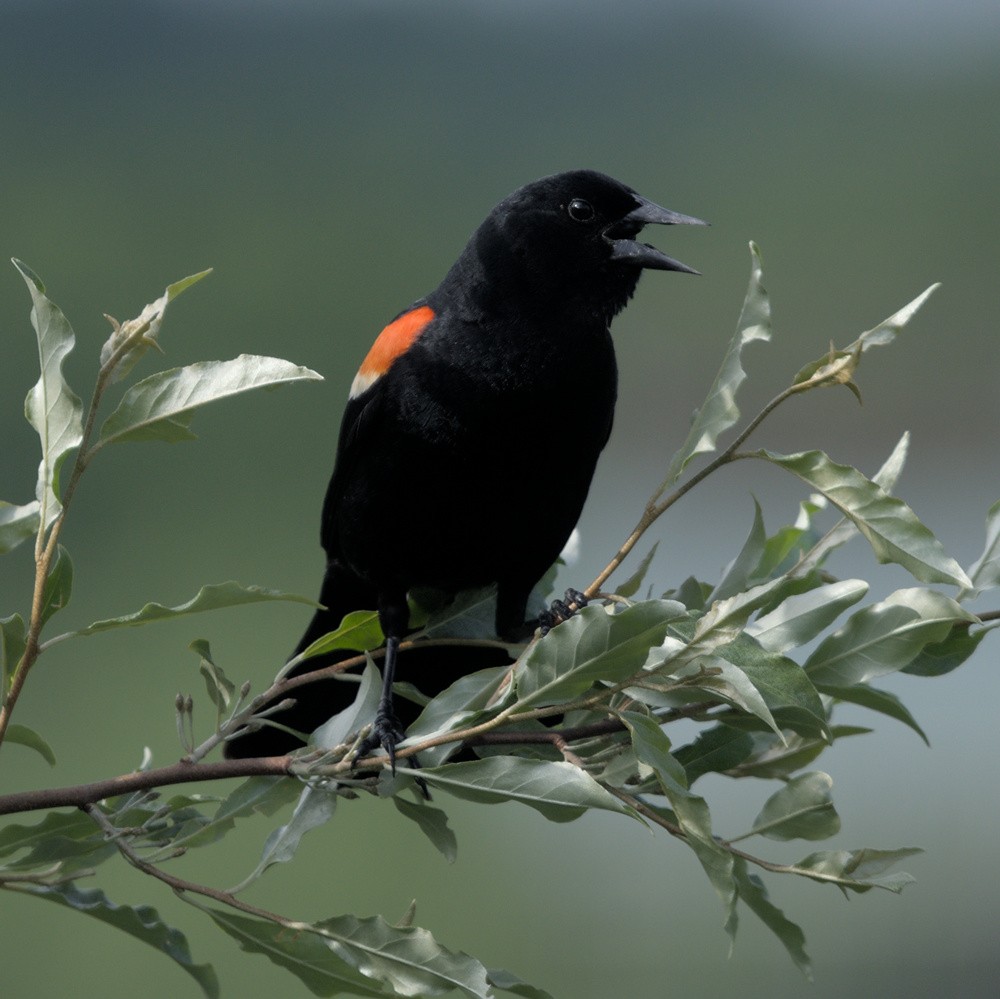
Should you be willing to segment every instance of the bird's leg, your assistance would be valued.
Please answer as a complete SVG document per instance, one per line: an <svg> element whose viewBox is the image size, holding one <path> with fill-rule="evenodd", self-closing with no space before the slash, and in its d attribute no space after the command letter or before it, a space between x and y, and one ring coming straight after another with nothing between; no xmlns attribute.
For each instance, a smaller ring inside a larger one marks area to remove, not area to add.
<svg viewBox="0 0 1000 999"><path fill-rule="evenodd" d="M361 744L358 750L358 756L366 756L373 750L380 746L386 750L393 774L395 774L395 748L405 735L396 717L393 706L393 688L399 641L397 636L389 636L386 641L386 649L383 665L382 689L378 706L369 735Z"/></svg>

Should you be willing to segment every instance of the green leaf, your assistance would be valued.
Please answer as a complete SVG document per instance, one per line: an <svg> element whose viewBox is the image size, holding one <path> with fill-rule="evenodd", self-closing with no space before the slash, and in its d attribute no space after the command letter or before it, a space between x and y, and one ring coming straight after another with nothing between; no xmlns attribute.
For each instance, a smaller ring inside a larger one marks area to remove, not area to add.
<svg viewBox="0 0 1000 999"><path fill-rule="evenodd" d="M849 517L844 517L822 537L802 559L797 568L797 573L801 574L809 571L817 566L834 550L852 539L859 531L855 523ZM871 480L887 493L892 493L905 464L908 453L910 438L909 431L903 433L892 452ZM825 497L820 496L816 497L826 505Z"/></svg>
<svg viewBox="0 0 1000 999"><path fill-rule="evenodd" d="M694 742L679 749L673 754L678 762L684 767L689 786L702 775L713 772L724 772L739 765L751 755L754 745L753 737L749 734L723 725L719 725L700 732Z"/></svg>
<svg viewBox="0 0 1000 999"><path fill-rule="evenodd" d="M50 766L55 766L57 761L54 752L46 741L35 731L25 726L17 724L10 724L7 729L4 741L13 744L19 744L35 750L48 762Z"/></svg>
<svg viewBox="0 0 1000 999"><path fill-rule="evenodd" d="M944 639L938 642L928 643L909 664L902 668L902 672L911 675L929 677L945 675L964 663L975 651L990 629L983 629L974 634L970 633L968 625L963 623L954 626Z"/></svg>
<svg viewBox="0 0 1000 999"><path fill-rule="evenodd" d="M29 863L44 862L52 857L52 844L86 843L88 850L93 849L95 843L102 838L96 831L93 823L81 810L49 812L38 822L33 825L12 824L0 829L0 857L9 857L21 851L29 851Z"/></svg>
<svg viewBox="0 0 1000 999"><path fill-rule="evenodd" d="M814 771L793 778L769 798L755 820L751 831L732 840L734 841L758 834L771 839L786 841L793 839L819 840L831 837L839 831L841 822L831 799L832 779L825 773Z"/></svg>
<svg viewBox="0 0 1000 999"><path fill-rule="evenodd" d="M897 696L889 692L871 687L866 684L860 684L841 688L828 686L823 689L826 694L838 700L859 705L900 721L915 731L928 746L929 740L910 712L902 703Z"/></svg>
<svg viewBox="0 0 1000 999"><path fill-rule="evenodd" d="M868 584L864 580L851 579L824 585L805 593L789 596L772 611L747 626L746 634L754 638L768 652L782 654L794 648L806 645L824 631L848 607L860 600L868 591Z"/></svg>
<svg viewBox="0 0 1000 999"><path fill-rule="evenodd" d="M650 550L633 573L621 584L615 587L615 593L620 597L631 598L637 593L645 578L651 563L657 551L658 542L655 542Z"/></svg>
<svg viewBox="0 0 1000 999"><path fill-rule="evenodd" d="M496 586L489 586L461 592L452 600L431 610L424 625L424 634L430 638L492 638L495 632ZM430 594L420 593L426 601Z"/></svg>
<svg viewBox="0 0 1000 999"><path fill-rule="evenodd" d="M970 568L968 573L973 586L972 595L1000 585L1000 501L997 501L988 511L986 523L986 543L982 554Z"/></svg>
<svg viewBox="0 0 1000 999"><path fill-rule="evenodd" d="M317 996L352 995L383 997L388 994L413 997L442 995L454 989L475 999L487 999L491 994L486 970L478 961L464 954L446 950L425 930L414 927L393 927L379 916L362 919L344 915L315 924L290 924L288 928L225 911L205 908L210 917L246 951L262 954L297 977Z"/></svg>
<svg viewBox="0 0 1000 999"><path fill-rule="evenodd" d="M503 991L527 999L554 999L549 993L539 988L526 983L506 970L500 969L488 969L487 978L490 985Z"/></svg>
<svg viewBox="0 0 1000 999"><path fill-rule="evenodd" d="M631 712L622 713L622 719L628 727L637 758L652 769L675 814L678 823L685 833L685 840L694 852L723 903L729 908L734 904L736 888L733 878L733 855L721 846L712 833L710 812L704 798L690 792L686 785L686 775L680 763L670 752L670 741L658 723L647 716Z"/></svg>
<svg viewBox="0 0 1000 999"><path fill-rule="evenodd" d="M51 886L33 884L17 889L78 911L119 929L165 954L197 982L205 996L214 999L219 996L219 985L213 968L209 964L196 965L192 960L187 940L180 931L165 924L155 908L147 906L134 907L112 903L100 889L83 890L70 883Z"/></svg>
<svg viewBox="0 0 1000 999"><path fill-rule="evenodd" d="M855 524L868 541L879 561L900 564L920 581L945 583L971 588L971 582L960 565L946 553L938 540L918 519L910 508L852 467L835 463L822 451L810 451L784 456L761 449L753 454L793 473L823 495Z"/></svg>
<svg viewBox="0 0 1000 999"><path fill-rule="evenodd" d="M392 800L397 809L407 818L413 820L450 864L455 861L457 854L457 841L454 833L448 825L448 817L444 812L427 804L423 801L413 802L399 795L393 795Z"/></svg>
<svg viewBox="0 0 1000 999"><path fill-rule="evenodd" d="M42 603L40 622L42 627L56 613L69 603L72 591L73 567L69 554L62 545L58 545L56 553L43 586Z"/></svg>
<svg viewBox="0 0 1000 999"><path fill-rule="evenodd" d="M723 577L712 594L712 600L725 599L736 595L747 589L750 584L750 580L758 568L765 553L767 538L759 502L754 498L754 517L751 529L740 552L724 571Z"/></svg>
<svg viewBox="0 0 1000 999"><path fill-rule="evenodd" d="M357 610L347 614L337 629L316 640L286 665L288 669L302 661L340 649L364 651L372 650L384 644L385 640L379 624L377 610Z"/></svg>
<svg viewBox="0 0 1000 999"><path fill-rule="evenodd" d="M128 390L117 408L105 421L94 449L109 443L129 441L161 440L171 442L194 439L189 426L195 410L203 405L252 390L303 380L322 380L316 372L281 359L252 355L242 355L229 361L206 361L157 373L137 383Z"/></svg>
<svg viewBox="0 0 1000 999"><path fill-rule="evenodd" d="M904 848L886 851L865 848L854 851L824 851L812 854L796 864L787 868L788 872L802 875L823 883L832 883L858 893L864 893L875 887L898 893L916 880L905 872L887 873L901 859L924 852L918 848Z"/></svg>
<svg viewBox="0 0 1000 999"><path fill-rule="evenodd" d="M497 696L498 691L510 673L510 667L500 665L461 677L430 701L415 721L407 728L407 741L411 744L473 724L489 710L494 712L503 708L509 699L511 691L509 685L504 696ZM421 756L424 766L436 765L459 747L445 744L422 751Z"/></svg>
<svg viewBox="0 0 1000 999"><path fill-rule="evenodd" d="M488 758L468 762L448 763L438 767L421 769L420 775L430 785L466 800L489 804L516 801L534 808L553 821L568 821L576 818L592 807L627 814L628 809L584 771L567 762L547 762L507 756L493 756Z"/></svg>
<svg viewBox="0 0 1000 999"><path fill-rule="evenodd" d="M190 643L189 647L200 659L199 670L205 680L207 691L210 699L216 708L219 720L229 708L236 687L228 678L223 669L214 662L208 640L198 639Z"/></svg>
<svg viewBox="0 0 1000 999"><path fill-rule="evenodd" d="M6 618L0 619L0 704L5 702L11 679L24 654L26 647L26 625L20 614L15 613Z"/></svg>
<svg viewBox="0 0 1000 999"><path fill-rule="evenodd" d="M40 519L39 515L40 503L36 500L21 507L0 500L0 555L7 553L29 538L37 535Z"/></svg>
<svg viewBox="0 0 1000 999"><path fill-rule="evenodd" d="M102 347L100 358L102 368L109 362L114 354L128 343L129 347L119 358L110 377L110 383L117 382L130 372L135 365L150 348L157 345L157 340L168 304L185 290L211 273L211 268L182 279L168 286L163 295L145 307L139 316L120 325L113 321L114 331Z"/></svg>
<svg viewBox="0 0 1000 999"><path fill-rule="evenodd" d="M682 680L692 679L685 685L685 691L694 690L705 691L731 704L740 710L758 718L783 739L782 733L762 695L744 671L730 660L720 655L702 656L682 671L672 675Z"/></svg>
<svg viewBox="0 0 1000 999"><path fill-rule="evenodd" d="M622 681L641 670L651 648L663 642L670 621L686 614L685 608L675 601L651 600L634 604L620 613L609 615L602 606L587 606L552 630L530 649L520 663L516 677L516 688L519 704L556 703L573 698L587 690L597 681L615 682Z"/></svg>
<svg viewBox="0 0 1000 999"><path fill-rule="evenodd" d="M306 833L324 824L332 818L336 809L339 795L335 791L316 786L307 786L302 788L300 796L289 822L273 830L265 842L260 862L250 875L236 887L232 889L233 894L243 889L258 878L273 865L291 861Z"/></svg>
<svg viewBox="0 0 1000 999"><path fill-rule="evenodd" d="M148 603L138 611L109 619L99 620L77 631L67 633L52 639L48 644L74 637L80 637L118 628L135 627L197 613L267 601L285 601L316 605L311 598L255 586L246 586L233 580L221 583L203 586L194 597L184 603L172 607L153 602Z"/></svg>
<svg viewBox="0 0 1000 999"><path fill-rule="evenodd" d="M775 720L803 735L827 737L826 715L820 698L812 681L798 664L786 657L766 652L748 635L741 635L735 641L721 649L719 655L739 667L762 698Z"/></svg>
<svg viewBox="0 0 1000 999"><path fill-rule="evenodd" d="M748 344L758 340L769 341L771 337L770 308L767 293L762 283L762 269L759 247L750 242L752 265L750 281L735 334L729 346L721 367L701 407L693 414L691 427L686 439L671 461L663 484L660 489L661 493L678 479L690 461L696 456L716 450L718 437L736 423L740 415L735 399L737 391L746 377L741 361L742 350Z"/></svg>
<svg viewBox="0 0 1000 999"><path fill-rule="evenodd" d="M219 928L239 943L241 949L249 953L262 954L275 964L292 973L316 996L339 996L344 994L384 999L387 993L378 985L371 982L334 954L321 937L314 933L298 928L292 931L274 923L237 914L233 911L203 908Z"/></svg>
<svg viewBox="0 0 1000 999"><path fill-rule="evenodd" d="M237 786L218 806L211 818L185 834L173 840L173 847L184 846L190 848L208 845L219 840L235 826L235 820L255 815L270 816L300 798L302 784L291 777L251 777Z"/></svg>
<svg viewBox="0 0 1000 999"><path fill-rule="evenodd" d="M61 466L70 451L78 447L82 439L82 403L66 382L62 370L63 362L75 345L75 336L69 323L59 308L45 296L45 286L35 273L18 259L12 260L26 282L33 301L31 321L37 335L41 376L26 398L25 416L41 439L42 459L39 468L36 492L42 526L47 529L61 511L59 478Z"/></svg>
<svg viewBox="0 0 1000 999"><path fill-rule="evenodd" d="M888 345L894 341L897 335L901 332L930 296L935 291L940 287L940 283L935 283L926 289L912 301L873 328L861 334L859 338L847 348L848 353L860 347L862 351L867 351L870 347Z"/></svg>
<svg viewBox="0 0 1000 999"><path fill-rule="evenodd" d="M840 689L869 681L883 675L901 670L911 662L926 645L943 640L955 625L976 620L953 600L939 593L921 588L910 588L897 591L884 600L852 615L842 628L826 638L807 659L804 667L813 683L822 690L827 686Z"/></svg>
<svg viewBox="0 0 1000 999"><path fill-rule="evenodd" d="M360 919L350 915L331 918L316 924L328 947L366 976L377 980L405 995L438 995L454 989L470 997L486 997L490 992L485 969L476 959L460 952L449 951L438 943L428 931L417 927L392 927L379 916Z"/></svg>
<svg viewBox="0 0 1000 999"><path fill-rule="evenodd" d="M811 962L805 950L805 938L801 928L789 920L769 899L765 886L759 877L749 873L746 860L738 857L734 863L734 875L740 899L775 935L785 948L794 963L808 979L812 979Z"/></svg>

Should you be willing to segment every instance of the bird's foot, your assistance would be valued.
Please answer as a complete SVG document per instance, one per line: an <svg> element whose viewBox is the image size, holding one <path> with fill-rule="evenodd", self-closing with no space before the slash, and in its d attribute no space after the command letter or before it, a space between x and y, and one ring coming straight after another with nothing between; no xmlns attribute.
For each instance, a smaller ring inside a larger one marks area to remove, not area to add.
<svg viewBox="0 0 1000 999"><path fill-rule="evenodd" d="M393 712L380 707L367 736L359 745L356 754L356 758L364 758L380 747L386 751L389 759L391 772L395 777L396 769L395 747L405 738L406 733ZM415 775L414 779L424 799L430 800L431 796L426 783L421 777ZM420 762L416 756L406 757L406 763L414 770L420 770Z"/></svg>
<svg viewBox="0 0 1000 999"><path fill-rule="evenodd" d="M589 601L586 595L581 591L571 588L566 590L563 600L556 600L552 602L549 609L541 613L538 620L540 631L543 636L552 628L573 616L579 610L586 606Z"/></svg>
<svg viewBox="0 0 1000 999"><path fill-rule="evenodd" d="M365 757L380 747L385 750L388 756L392 773L395 774L395 751L398 744L405 736L405 732L390 707L380 706L372 723L370 731L366 738L360 744L357 751L357 758Z"/></svg>

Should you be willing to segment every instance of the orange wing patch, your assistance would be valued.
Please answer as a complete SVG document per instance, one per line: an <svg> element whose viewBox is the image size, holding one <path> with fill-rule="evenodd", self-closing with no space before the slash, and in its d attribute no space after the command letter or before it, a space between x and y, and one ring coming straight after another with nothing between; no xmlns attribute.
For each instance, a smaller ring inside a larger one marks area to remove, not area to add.
<svg viewBox="0 0 1000 999"><path fill-rule="evenodd" d="M355 398L364 392L379 378L386 373L394 361L406 351L421 332L436 317L431 307L424 305L404 313L384 328L376 339L362 363L351 387L350 398Z"/></svg>

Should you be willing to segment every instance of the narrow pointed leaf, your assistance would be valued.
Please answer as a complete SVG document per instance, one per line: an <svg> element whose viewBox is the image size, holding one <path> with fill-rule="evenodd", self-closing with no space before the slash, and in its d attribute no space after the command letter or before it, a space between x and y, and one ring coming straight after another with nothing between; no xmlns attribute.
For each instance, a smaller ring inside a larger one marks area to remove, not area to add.
<svg viewBox="0 0 1000 999"><path fill-rule="evenodd" d="M347 649L364 651L378 648L386 641L379 625L377 610L358 610L346 614L338 628L313 642L294 659L294 664L339 649ZM293 664L290 660L289 667Z"/></svg>
<svg viewBox="0 0 1000 999"><path fill-rule="evenodd" d="M869 590L868 584L864 580L851 579L824 585L805 593L789 596L774 610L748 625L745 633L756 639L766 651L781 654L810 642L825 630L848 607L860 600Z"/></svg>
<svg viewBox="0 0 1000 999"><path fill-rule="evenodd" d="M254 870L233 892L243 889L256 880L270 867L279 863L286 863L292 860L305 834L329 821L334 815L339 797L336 792L320 787L307 786L302 789L298 802L288 823L274 829L265 842L260 862Z"/></svg>
<svg viewBox="0 0 1000 999"><path fill-rule="evenodd" d="M1000 585L1000 501L997 501L988 511L986 523L986 542L984 550L980 557L968 570L975 594Z"/></svg>
<svg viewBox="0 0 1000 999"><path fill-rule="evenodd" d="M36 500L28 504L17 506L0 500L0 555L5 554L29 538L37 534L40 521L40 503Z"/></svg>
<svg viewBox="0 0 1000 999"><path fill-rule="evenodd" d="M102 347L100 358L102 367L108 363L116 352L131 340L130 348L117 360L110 382L117 382L127 375L146 352L156 344L168 304L185 290L211 273L211 268L182 279L168 286L162 296L144 307L139 316L118 326Z"/></svg>
<svg viewBox="0 0 1000 999"><path fill-rule="evenodd" d="M218 841L234 827L237 819L256 815L271 816L281 809L289 806L301 796L302 784L294 779L283 777L251 777L240 784L221 802L208 820L172 841L175 847L183 846L189 848L204 846Z"/></svg>
<svg viewBox="0 0 1000 999"><path fill-rule="evenodd" d="M921 853L920 848L902 848L888 851L865 848L853 851L824 851L812 854L788 868L789 873L799 874L821 882L836 884L842 888L861 893L868 891L872 888L880 888L898 893L916 880L906 872L891 872L891 868L901 859Z"/></svg>
<svg viewBox="0 0 1000 999"><path fill-rule="evenodd" d="M94 889L83 890L70 883L51 886L33 885L18 889L75 910L121 930L166 955L195 980L205 996L214 999L219 996L219 985L213 968L207 964L196 965L191 957L189 946L184 934L163 922L156 909L145 905L136 907L115 904L108 899L102 891Z"/></svg>
<svg viewBox="0 0 1000 999"><path fill-rule="evenodd" d="M457 854L457 842L454 832L448 825L448 817L444 812L423 802L414 802L400 795L393 795L392 800L397 809L407 818L415 822L421 830L450 864L455 861Z"/></svg>
<svg viewBox="0 0 1000 999"><path fill-rule="evenodd" d="M637 593L643 582L657 550L658 542L655 542L650 550L633 573L621 584L615 587L615 594L627 598L631 598Z"/></svg>
<svg viewBox="0 0 1000 999"><path fill-rule="evenodd" d="M930 741L913 716L896 695L890 692L874 688L866 684L859 684L840 688L825 685L824 693L838 700L859 705L897 720L908 726L919 735L928 746Z"/></svg>
<svg viewBox="0 0 1000 999"><path fill-rule="evenodd" d="M624 680L642 669L650 649L663 641L670 621L686 614L685 607L674 601L653 600L637 603L617 614L609 615L602 607L594 605L586 607L551 631L531 648L520 664L515 680L520 704L554 703L578 696L598 681L616 682Z"/></svg>
<svg viewBox="0 0 1000 999"><path fill-rule="evenodd" d="M851 351L860 346L863 352L872 347L888 345L892 342L920 309L933 292L940 287L940 283L935 283L898 311L871 329L863 333L847 350Z"/></svg>
<svg viewBox="0 0 1000 999"><path fill-rule="evenodd" d="M265 956L275 964L292 973L314 995L324 997L345 995L384 999L387 994L380 985L366 978L333 952L321 936L300 927L289 929L275 923L239 914L233 911L204 907L205 911L220 929L236 941L244 951Z"/></svg>
<svg viewBox="0 0 1000 999"><path fill-rule="evenodd" d="M677 760L684 768L689 786L702 775L713 772L722 772L732 769L747 759L753 751L754 743L751 735L724 725L718 725L713 728L702 731L694 742L679 749L673 754Z"/></svg>
<svg viewBox="0 0 1000 999"><path fill-rule="evenodd" d="M804 573L819 565L829 553L852 539L859 531L856 522L845 516L819 540L799 565L798 572ZM902 435L892 452L871 480L887 493L892 493L905 465L910 443L910 434L906 430Z"/></svg>
<svg viewBox="0 0 1000 999"><path fill-rule="evenodd" d="M968 624L962 623L954 626L942 640L925 645L911 662L901 671L910 675L929 677L940 676L951 672L970 658L990 629L985 628L974 633L970 632Z"/></svg>
<svg viewBox="0 0 1000 999"><path fill-rule="evenodd" d="M62 545L58 545L56 553L43 587L42 606L40 618L42 626L56 613L68 604L72 593L73 567L69 554Z"/></svg>
<svg viewBox="0 0 1000 999"><path fill-rule="evenodd" d="M737 391L746 377L741 361L742 350L746 345L755 341L769 341L771 337L771 319L769 299L762 282L762 268L759 248L752 242L750 248L752 263L751 277L734 338L730 344L719 371L702 405L694 414L687 438L671 460L661 492L676 481L693 458L716 449L718 437L736 423L740 414L735 399Z"/></svg>
<svg viewBox="0 0 1000 999"><path fill-rule="evenodd" d="M748 588L750 579L754 576L765 554L767 538L760 506L754 498L754 519L749 533L739 554L726 569L721 580L712 595L713 600L726 599L744 591Z"/></svg>
<svg viewBox="0 0 1000 999"><path fill-rule="evenodd" d="M811 961L805 949L805 937L800 927L788 919L781 910L771 902L763 882L758 876L749 873L747 863L743 858L735 858L734 873L740 899L775 935L784 947L795 964L808 980L812 979Z"/></svg>
<svg viewBox="0 0 1000 999"><path fill-rule="evenodd" d="M526 983L508 971L501 969L488 969L487 976L489 984L501 991L527 999L553 999L552 995L544 990Z"/></svg>
<svg viewBox="0 0 1000 999"><path fill-rule="evenodd" d="M0 619L0 704L5 701L11 678L26 649L26 625L20 614L15 613L6 618Z"/></svg>
<svg viewBox="0 0 1000 999"><path fill-rule="evenodd" d="M9 725L5 734L5 741L14 744L18 744L34 750L46 760L50 766L56 766L56 757L50 745L35 731L25 726L17 724Z"/></svg>
<svg viewBox="0 0 1000 999"><path fill-rule="evenodd" d="M686 836L686 841L695 853L705 872L724 905L731 907L735 898L736 890L733 878L733 855L719 844L712 833L709 808L705 800L688 789L684 769L670 751L670 741L656 721L647 716L629 712L622 716L629 730L637 757L654 771L661 788Z"/></svg>
<svg viewBox="0 0 1000 999"><path fill-rule="evenodd" d="M853 522L868 541L879 561L900 564L920 581L945 583L971 588L972 584L959 564L946 553L938 540L918 519L910 508L852 467L835 463L822 451L809 451L785 456L761 449L753 454L793 473L823 495Z"/></svg>
<svg viewBox="0 0 1000 999"><path fill-rule="evenodd" d="M25 280L32 298L31 322L37 334L41 377L28 394L25 404L25 416L40 437L42 453L36 491L42 525L46 529L61 511L59 477L62 464L70 451L78 447L82 439L82 403L66 382L62 370L63 362L75 345L75 336L69 323L59 308L46 297L44 284L28 266L14 258L13 263Z"/></svg>
<svg viewBox="0 0 1000 999"><path fill-rule="evenodd" d="M260 388L267 388L296 381L321 380L321 376L312 370L281 359L252 355L241 355L229 361L206 361L158 373L140 381L128 390L117 408L105 421L96 446L126 441L159 440L174 442L193 438L189 425L195 410L203 405Z"/></svg>
<svg viewBox="0 0 1000 999"><path fill-rule="evenodd" d="M147 603L138 611L113 618L96 621L82 629L59 636L60 640L91 635L99 632L126 627L135 627L188 615L260 602L277 601L289 601L317 606L311 598L255 586L246 586L235 581L221 583L204 585L192 599L175 606L168 606L154 602Z"/></svg>
<svg viewBox="0 0 1000 999"><path fill-rule="evenodd" d="M827 686L841 688L867 682L880 676L901 670L912 662L926 645L944 640L955 625L976 620L953 600L937 592L920 588L898 590L883 601L857 612L848 619L844 626L821 642L807 660L804 667L812 682L822 690Z"/></svg>
<svg viewBox="0 0 1000 999"><path fill-rule="evenodd" d="M439 767L421 769L420 774L430 786L464 799L488 804L516 801L534 808L553 821L568 821L576 818L588 809L595 808L621 813L629 811L624 805L581 769L567 762L540 761L517 757L495 756L473 761L445 764Z"/></svg>

